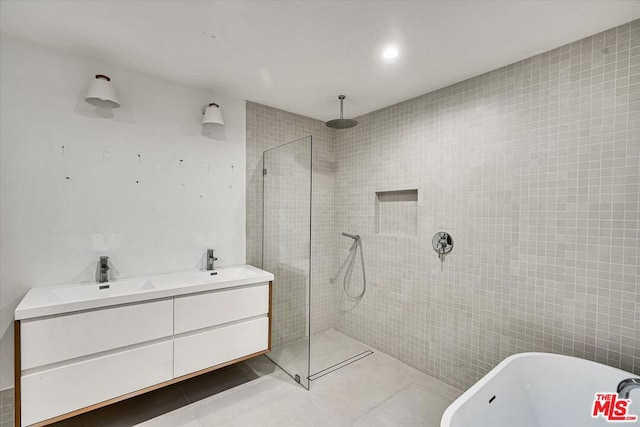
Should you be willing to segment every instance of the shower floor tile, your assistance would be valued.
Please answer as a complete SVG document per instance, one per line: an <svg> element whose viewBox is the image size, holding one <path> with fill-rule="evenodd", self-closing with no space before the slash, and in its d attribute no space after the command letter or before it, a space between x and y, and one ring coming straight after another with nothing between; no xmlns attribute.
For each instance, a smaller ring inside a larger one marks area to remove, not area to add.
<svg viewBox="0 0 640 427"><path fill-rule="evenodd" d="M300 340L272 350L269 354L269 358L291 374L297 374L303 377L310 376L325 370L363 353L372 351L372 349L362 343L334 330L328 330L316 334L311 337L311 349L310 372L307 374L308 366L307 355L309 346L308 339Z"/></svg>
<svg viewBox="0 0 640 427"><path fill-rule="evenodd" d="M362 343L334 330L329 330L312 336L311 347L311 374L315 374L355 356L368 351L372 351L372 349Z"/></svg>

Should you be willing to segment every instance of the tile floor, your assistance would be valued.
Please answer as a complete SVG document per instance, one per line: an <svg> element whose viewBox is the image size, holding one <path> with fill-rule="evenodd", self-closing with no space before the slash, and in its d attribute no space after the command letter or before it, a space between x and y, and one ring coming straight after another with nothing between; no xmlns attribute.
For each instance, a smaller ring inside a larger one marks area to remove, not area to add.
<svg viewBox="0 0 640 427"><path fill-rule="evenodd" d="M298 373L302 379L316 374L321 375L330 372L331 368L370 350L370 348L360 342L334 330L327 330L316 334L311 337L311 357L308 361L309 345L309 340L305 339L293 342L281 347L275 348L269 353L268 357L292 376Z"/></svg>
<svg viewBox="0 0 640 427"><path fill-rule="evenodd" d="M374 349L374 353L336 371L311 382L311 390L307 391L297 384L285 373L262 356L246 363L261 377L254 380L140 424L144 427L278 426L418 426L437 427L445 408L462 393L458 390L438 381Z"/></svg>
<svg viewBox="0 0 640 427"><path fill-rule="evenodd" d="M123 402L56 424L57 427L89 426L129 426L136 425L144 427L285 426L439 426L440 417L446 408L462 392L422 373L374 349L372 354L329 374L312 381L310 392L304 389L264 356L219 370L207 375ZM9 427L13 418L12 390L2 391L1 397L3 418L0 427ZM367 348L362 344L334 331L328 331L324 339L351 348ZM328 360L321 354L317 354L318 360ZM347 354L338 348L337 353ZM328 351L331 346L323 346Z"/></svg>
<svg viewBox="0 0 640 427"><path fill-rule="evenodd" d="M14 419L14 396L13 389L6 390L0 391L0 427L12 427Z"/></svg>
<svg viewBox="0 0 640 427"><path fill-rule="evenodd" d="M244 363L238 363L192 379L151 392L53 424L54 427L129 427L163 415L179 408L184 407L205 398L259 378L257 374Z"/></svg>

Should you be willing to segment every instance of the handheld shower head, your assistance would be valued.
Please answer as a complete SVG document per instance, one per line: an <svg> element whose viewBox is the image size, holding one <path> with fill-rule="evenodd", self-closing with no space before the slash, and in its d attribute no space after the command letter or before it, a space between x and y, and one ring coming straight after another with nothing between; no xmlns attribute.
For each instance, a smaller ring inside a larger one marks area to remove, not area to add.
<svg viewBox="0 0 640 427"><path fill-rule="evenodd" d="M359 235L355 235L344 232L341 233L341 234L346 237L348 237L355 240L359 240L360 238L360 236Z"/></svg>

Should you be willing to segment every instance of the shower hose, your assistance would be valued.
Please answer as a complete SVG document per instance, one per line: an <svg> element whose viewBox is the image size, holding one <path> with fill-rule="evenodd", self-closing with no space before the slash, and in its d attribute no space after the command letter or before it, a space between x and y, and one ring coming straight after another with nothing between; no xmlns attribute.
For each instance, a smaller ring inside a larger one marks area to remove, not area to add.
<svg viewBox="0 0 640 427"><path fill-rule="evenodd" d="M353 245L351 246L348 264L343 280L343 288L345 293L350 299L357 300L361 299L364 295L366 290L366 279L365 268L362 245L359 235L354 241ZM360 250L360 257L362 270L363 282L362 290L359 294L355 295L350 292L351 277L353 272L358 250L358 247Z"/></svg>

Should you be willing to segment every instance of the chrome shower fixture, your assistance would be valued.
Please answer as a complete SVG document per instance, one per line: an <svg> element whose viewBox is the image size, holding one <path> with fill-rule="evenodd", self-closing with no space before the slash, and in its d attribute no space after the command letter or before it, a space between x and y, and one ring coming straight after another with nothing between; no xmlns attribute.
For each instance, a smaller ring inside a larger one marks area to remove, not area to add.
<svg viewBox="0 0 640 427"><path fill-rule="evenodd" d="M356 235L344 232L341 232L342 236L350 238L354 240L350 249L349 250L349 255L346 262L347 266L343 279L343 289L345 293L350 300L355 301L362 299L366 291L366 287L367 283L362 243L360 235L356 234ZM357 255L358 249L360 249L360 255L363 283L361 292L357 294L352 293L350 289L351 287L351 279Z"/></svg>
<svg viewBox="0 0 640 427"><path fill-rule="evenodd" d="M355 240L359 240L360 238L360 236L359 235L355 235L344 232L341 232L342 236L348 237L353 239Z"/></svg>
<svg viewBox="0 0 640 427"><path fill-rule="evenodd" d="M346 129L354 127L359 123L355 120L351 119L343 119L343 102L346 97L343 95L339 95L338 98L340 101L340 118L336 119L326 122L326 126L335 129Z"/></svg>

